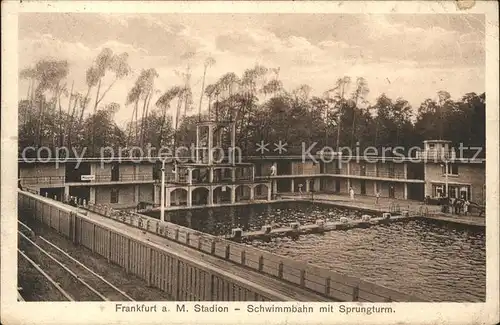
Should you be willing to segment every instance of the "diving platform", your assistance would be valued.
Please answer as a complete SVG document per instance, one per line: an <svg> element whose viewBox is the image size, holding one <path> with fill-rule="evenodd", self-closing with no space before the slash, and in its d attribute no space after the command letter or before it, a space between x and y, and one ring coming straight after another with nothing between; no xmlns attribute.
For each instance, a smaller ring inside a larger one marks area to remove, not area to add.
<svg viewBox="0 0 500 325"><path fill-rule="evenodd" d="M235 205L239 202L246 201L263 201L267 202L272 200L274 189L271 185L272 179L257 179L255 175L255 165L251 163L241 163L241 154L237 157L238 149L235 143L235 121L217 121L210 120L198 122L196 128L196 143L193 161L176 163L165 167L165 182L157 182L154 187L155 206L161 206L161 192L165 194L163 202L165 210L176 210L184 208L201 207L209 207L227 205Z"/></svg>

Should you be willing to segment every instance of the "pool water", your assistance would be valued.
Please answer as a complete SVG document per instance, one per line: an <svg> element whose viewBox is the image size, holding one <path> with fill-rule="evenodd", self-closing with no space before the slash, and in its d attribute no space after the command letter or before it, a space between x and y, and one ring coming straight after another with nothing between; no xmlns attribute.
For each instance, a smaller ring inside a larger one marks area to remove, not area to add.
<svg viewBox="0 0 500 325"><path fill-rule="evenodd" d="M282 226L288 226L289 223L298 221L302 224L315 223L316 220L321 219L328 221L337 221L343 216L356 219L361 218L362 212L339 208L322 204L313 204L306 202L280 202L269 204L259 204L244 206L195 209L191 210L182 210L167 212L166 216L171 222L214 235L223 235L230 234L232 229L239 227L244 231L259 230L265 225ZM159 212L147 213L159 219Z"/></svg>
<svg viewBox="0 0 500 325"><path fill-rule="evenodd" d="M356 228L345 231L333 231L322 234L301 235L297 240L286 238L275 238L271 242L253 241L252 245L283 256L310 263L373 282L407 293L435 301L470 302L479 302L485 300L486 267L485 234L483 229L474 229L438 223L427 220L414 219L407 221L375 226L366 229ZM229 234L232 228L240 227L244 230L260 229L264 224L286 225L290 222L298 221L302 224L311 223L320 218L329 221L337 220L343 216L359 218L362 213L334 207L303 202L284 203L209 209L187 210L168 213L172 222L215 235Z"/></svg>

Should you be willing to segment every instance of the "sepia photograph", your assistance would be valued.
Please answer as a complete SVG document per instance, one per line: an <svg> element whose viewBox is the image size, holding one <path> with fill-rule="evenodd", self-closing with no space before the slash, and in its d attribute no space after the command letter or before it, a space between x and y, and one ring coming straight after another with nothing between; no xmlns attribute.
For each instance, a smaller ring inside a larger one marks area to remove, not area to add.
<svg viewBox="0 0 500 325"><path fill-rule="evenodd" d="M397 314L394 303L485 303L493 297L498 309L498 294L487 299L487 223L498 244L498 171L487 172L487 160L498 163L498 92L489 94L487 58L488 20L484 13L469 12L451 1L453 12L362 12L294 11L278 12L172 10L168 12L116 10L41 11L31 10L17 13L17 57L12 80L17 125L8 125L13 142L9 163L2 157L2 175L17 179L17 187L7 190L18 214L9 213L17 230L10 230L13 242L17 302L113 302L110 314L148 314L164 312L167 307L147 302L197 302L169 305L169 313L234 313L241 310L223 302L248 302L240 307L247 316L260 315L330 313L348 315ZM489 266L498 272L498 247L488 251L497 256ZM488 116L496 121L496 131L487 126ZM498 37L498 17L494 31Z"/></svg>

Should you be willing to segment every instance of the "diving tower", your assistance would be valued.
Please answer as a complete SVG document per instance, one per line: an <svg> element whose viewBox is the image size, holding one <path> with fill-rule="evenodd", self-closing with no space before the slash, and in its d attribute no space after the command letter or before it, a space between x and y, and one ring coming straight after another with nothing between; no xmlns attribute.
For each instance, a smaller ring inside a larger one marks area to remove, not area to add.
<svg viewBox="0 0 500 325"><path fill-rule="evenodd" d="M197 122L196 129L196 142L192 159L188 162L178 162L166 167L165 198L165 210L174 207L198 207L203 206L212 207L239 203L261 201L266 202L272 199L271 180L255 178L255 164L241 162L241 151L236 145L236 123L232 121L221 121L207 120ZM161 184L155 184L155 204L160 204Z"/></svg>

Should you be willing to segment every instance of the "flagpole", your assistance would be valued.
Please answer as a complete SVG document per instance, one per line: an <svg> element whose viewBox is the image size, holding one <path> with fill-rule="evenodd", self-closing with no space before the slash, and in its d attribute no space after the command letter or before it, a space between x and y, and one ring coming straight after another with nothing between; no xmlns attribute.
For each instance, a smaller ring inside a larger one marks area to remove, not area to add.
<svg viewBox="0 0 500 325"><path fill-rule="evenodd" d="M163 159L162 162L162 167L161 172L162 170L161 185L161 203L160 212L161 212L160 216L160 220L164 222L165 220L165 159Z"/></svg>

